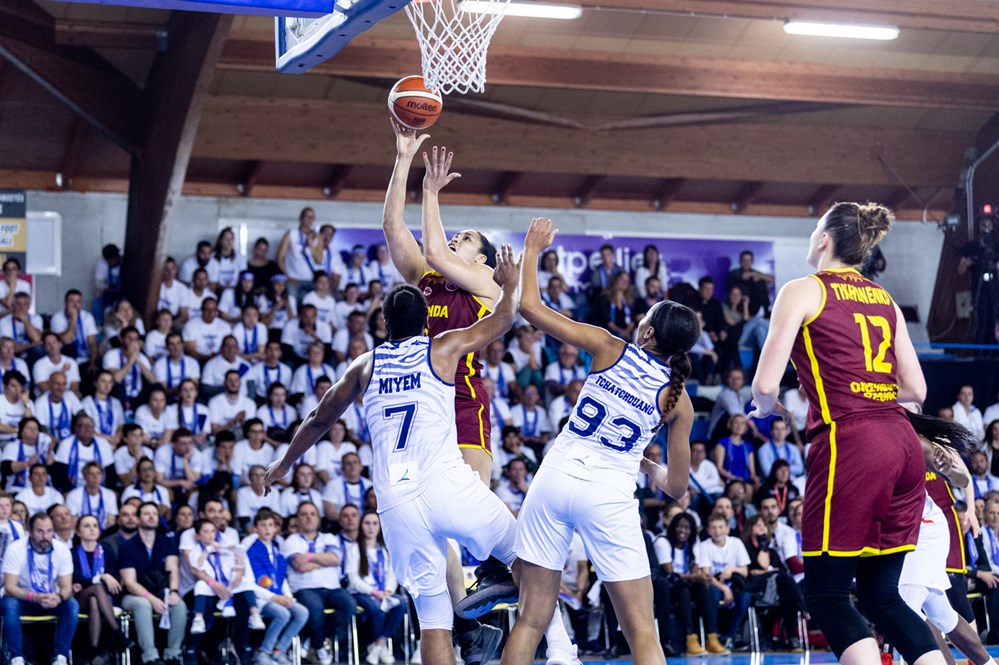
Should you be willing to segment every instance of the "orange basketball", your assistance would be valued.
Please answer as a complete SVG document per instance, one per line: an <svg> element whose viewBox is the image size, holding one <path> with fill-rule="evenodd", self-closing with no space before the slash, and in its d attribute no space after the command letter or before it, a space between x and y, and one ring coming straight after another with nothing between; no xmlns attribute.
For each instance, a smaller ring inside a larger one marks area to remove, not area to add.
<svg viewBox="0 0 999 665"><path fill-rule="evenodd" d="M437 92L426 89L422 76L414 75L399 80L392 88L388 97L388 106L394 118L405 127L416 130L428 128L437 121L441 113L443 104L441 95Z"/></svg>

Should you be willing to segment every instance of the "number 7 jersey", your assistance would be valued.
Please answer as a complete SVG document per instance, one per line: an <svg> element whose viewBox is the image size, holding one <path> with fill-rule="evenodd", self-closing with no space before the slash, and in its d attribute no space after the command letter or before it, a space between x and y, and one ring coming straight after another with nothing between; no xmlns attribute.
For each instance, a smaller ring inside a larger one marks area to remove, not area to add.
<svg viewBox="0 0 999 665"><path fill-rule="evenodd" d="M371 436L373 451L372 476L380 512L411 499L421 494L426 484L447 470L464 463L457 444L455 416L455 386L438 378L431 365L430 354L431 343L427 336L418 336L395 342L386 342L374 349L371 379L363 395L362 408Z"/></svg>
<svg viewBox="0 0 999 665"><path fill-rule="evenodd" d="M643 453L661 419L659 397L670 381L669 367L642 349L629 343L613 366L589 375L566 425L558 435L542 466L556 468L573 476L617 487L630 497L634 492L635 483Z"/></svg>
<svg viewBox="0 0 999 665"><path fill-rule="evenodd" d="M897 321L895 306L888 292L853 269L825 270L809 276L821 284L823 293L821 306L817 314L801 326L793 347L791 357L808 400L807 430L810 438L833 422L846 417L869 416L901 409L897 402L897 367L894 342L896 326L905 324Z"/></svg>

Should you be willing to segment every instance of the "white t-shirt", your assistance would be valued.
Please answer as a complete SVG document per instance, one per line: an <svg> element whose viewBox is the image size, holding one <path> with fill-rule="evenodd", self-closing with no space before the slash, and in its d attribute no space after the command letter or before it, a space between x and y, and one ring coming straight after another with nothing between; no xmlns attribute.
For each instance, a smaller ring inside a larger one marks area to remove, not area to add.
<svg viewBox="0 0 999 665"><path fill-rule="evenodd" d="M30 282L18 278L15 283L14 292L15 294L20 293L26 293L30 295L32 294L32 286ZM5 298L10 292L10 288L6 279L0 280L0 299Z"/></svg>
<svg viewBox="0 0 999 665"><path fill-rule="evenodd" d="M325 376L329 378L331 382L335 380L335 371L333 367L323 362L320 368L314 368L307 364L301 366L295 370L292 380L290 394L298 394L313 395L315 391L315 381L321 376Z"/></svg>
<svg viewBox="0 0 999 665"><path fill-rule="evenodd" d="M109 396L107 400L100 401L93 395L89 395L82 401L82 409L94 419L95 432L104 436L113 436L116 432L125 422L123 406L117 398Z"/></svg>
<svg viewBox="0 0 999 665"><path fill-rule="evenodd" d="M194 588L196 579L190 571L187 564L187 552L198 549L198 545L193 528L189 528L180 535L178 550L182 562L180 566L180 577L179 592L182 597ZM217 536L217 541L228 547L239 547L239 537L237 532L233 527L228 527Z"/></svg>
<svg viewBox="0 0 999 665"><path fill-rule="evenodd" d="M727 567L734 566L746 566L750 565L750 559L744 543L736 538L726 536L725 543L720 547L716 546L711 539L700 542L695 546L695 559L700 567L711 568L711 575L716 575Z"/></svg>
<svg viewBox="0 0 999 665"><path fill-rule="evenodd" d="M194 272L200 267L206 271L209 283L215 284L219 282L219 262L212 256L204 266L199 266L197 256L193 255L184 259L179 268L178 278L189 285L192 281Z"/></svg>
<svg viewBox="0 0 999 665"><path fill-rule="evenodd" d="M66 494L66 506L74 516L78 518L87 515L97 516L99 520L102 507L106 517L99 523L102 530L108 527L107 516L118 516L118 497L114 491L103 487L99 487L99 494L91 496L85 487L77 487Z"/></svg>
<svg viewBox="0 0 999 665"><path fill-rule="evenodd" d="M40 554L29 548L29 537L21 537L7 547L3 562L2 571L4 575L18 575L18 587L24 590L38 592L59 592L58 579L65 576L72 576L74 567L71 552L68 547L53 538L50 553ZM34 585L30 575L33 570L35 576ZM29 549L31 560L29 564Z"/></svg>
<svg viewBox="0 0 999 665"><path fill-rule="evenodd" d="M19 439L9 442L3 447L0 456L0 461L8 461L13 462L26 461L36 454L43 463L53 440L45 433L39 433L37 446L24 445ZM28 476L31 470L27 468L23 472L23 482L19 482L18 475L14 474L7 476L5 489L8 493L17 491L23 487L29 487Z"/></svg>
<svg viewBox="0 0 999 665"><path fill-rule="evenodd" d="M356 311L366 312L366 308L361 302L357 301L352 303L345 301L341 301L335 304L332 325L335 330L345 329L348 317L351 312Z"/></svg>
<svg viewBox="0 0 999 665"><path fill-rule="evenodd" d="M310 543L302 534L293 534L287 538L282 549L282 553L289 561L287 573L289 585L293 593L303 589L336 589L340 588L340 565L328 566L312 571L304 573L295 570L290 563L295 555L306 554L312 551L317 553L330 552L340 552L339 539L333 534L320 532L316 535L316 540Z"/></svg>
<svg viewBox="0 0 999 665"><path fill-rule="evenodd" d="M251 366L249 362L240 356L236 356L232 362L227 361L221 354L213 357L207 361L203 369L201 381L203 385L215 387L220 387L224 385L225 375L230 371L234 371L238 372L241 380L241 394L246 394L246 389L245 384L242 379L249 370Z"/></svg>
<svg viewBox="0 0 999 665"><path fill-rule="evenodd" d="M131 371L123 377L121 382L128 396L133 397L138 396L143 389L144 379L141 368L152 371L153 364L144 354L140 354ZM105 353L102 359L103 368L107 370L119 370L128 364L128 360L124 352L120 349L111 349Z"/></svg>
<svg viewBox="0 0 999 665"><path fill-rule="evenodd" d="M502 361L496 366L489 366L488 363L483 363L482 376L491 378L496 386L495 395L498 398L508 399L510 397L509 386L516 384L516 376L513 367L508 363Z"/></svg>
<svg viewBox="0 0 999 665"><path fill-rule="evenodd" d="M185 478L183 459L175 455L172 445L163 445L156 450L154 461L156 471L162 474L165 480L177 480ZM194 471L203 475L211 474L211 465L206 454L196 449L192 449L189 459L189 464Z"/></svg>
<svg viewBox="0 0 999 665"><path fill-rule="evenodd" d="M209 422L213 425L221 425L226 423L233 419L240 412L244 412L247 419L256 414L256 403L247 397L242 395L238 396L234 401L230 401L226 393L222 393L211 398L208 405L209 415Z"/></svg>
<svg viewBox="0 0 999 665"><path fill-rule="evenodd" d="M35 400L32 413L47 430L52 434L53 438L62 439L68 436L71 432L71 423L73 416L83 409L82 404L75 394L68 390L64 393L60 402L52 403L51 394L47 392Z"/></svg>
<svg viewBox="0 0 999 665"><path fill-rule="evenodd" d="M153 491L147 492L139 485L135 484L131 484L122 491L122 503L133 497L137 497L144 502L154 502L161 505L165 505L169 506L171 502L171 496L169 490L165 487L161 485L154 485Z"/></svg>
<svg viewBox="0 0 999 665"><path fill-rule="evenodd" d="M295 408L287 404L283 405L283 407L276 410L266 404L258 408L255 415L261 420L266 428L276 427L287 430L298 419L298 413Z"/></svg>
<svg viewBox="0 0 999 665"><path fill-rule="evenodd" d="M266 398L268 388L272 383L279 382L286 388L288 395L292 393L291 387L293 379L293 373L289 365L280 362L276 368L270 368L263 360L254 364L242 379L248 385L252 383L257 397Z"/></svg>
<svg viewBox="0 0 999 665"><path fill-rule="evenodd" d="M347 329L343 328L334 335L331 344L332 350L345 356L347 355L351 335ZM368 332L364 331L363 335L366 345L368 351L374 348L374 341L372 337Z"/></svg>
<svg viewBox="0 0 999 665"><path fill-rule="evenodd" d="M0 335L7 336L14 340L17 345L31 344L31 342L24 325L20 320L15 319L11 313L0 318ZM29 314L28 318L32 326L40 332L44 329L44 324L40 315L34 314Z"/></svg>
<svg viewBox="0 0 999 665"><path fill-rule="evenodd" d="M152 448L145 446L140 446L140 457L133 457L129 451L127 446L123 443L114 451L114 457L115 471L120 476L130 472L141 457L145 457L155 462L154 452Z"/></svg>
<svg viewBox="0 0 999 665"><path fill-rule="evenodd" d="M510 483L506 478L502 478L494 493L513 511L519 511L521 508L526 497L526 493L513 488Z"/></svg>
<svg viewBox="0 0 999 665"><path fill-rule="evenodd" d="M168 429L174 430L183 427L191 430L195 435L202 434L210 434L209 413L207 407L202 404L195 402L194 406L184 407L179 403L168 406L165 412Z"/></svg>
<svg viewBox="0 0 999 665"><path fill-rule="evenodd" d="M39 512L47 511L52 505L64 505L64 499L62 494L50 486L45 486L42 496L36 495L30 486L16 493L15 500L24 503L28 510L29 516Z"/></svg>
<svg viewBox="0 0 999 665"><path fill-rule="evenodd" d="M0 392L0 424L12 427L17 428L25 412L25 403L19 399L13 403L9 402L5 395ZM17 432L15 431L8 434L0 434L0 447L9 442L17 439Z"/></svg>
<svg viewBox="0 0 999 665"><path fill-rule="evenodd" d="M532 356L540 368L542 365L542 359L543 351L541 342L534 342L531 347L530 353L523 351L515 338L507 350L512 358L514 369L518 372L529 364Z"/></svg>
<svg viewBox="0 0 999 665"><path fill-rule="evenodd" d="M25 381L24 390L28 391L31 389L32 375L26 362L20 358L14 356L11 360L11 367L5 370L3 367L3 362L0 360L0 380L7 371L16 370L24 376Z"/></svg>
<svg viewBox="0 0 999 665"><path fill-rule="evenodd" d="M162 356L155 362L154 373L158 381L168 389L176 388L184 380L189 378L200 382L201 373L200 366L193 357L183 355L180 361L176 361L167 356Z"/></svg>
<svg viewBox="0 0 999 665"><path fill-rule="evenodd" d="M236 513L238 518L249 518L251 523L260 509L265 508L269 509L276 513L281 514L280 495L273 491L262 496L255 493L252 487L248 485L244 485L237 490L236 503Z"/></svg>
<svg viewBox="0 0 999 665"><path fill-rule="evenodd" d="M234 449L232 465L233 471L245 479L248 479L249 470L251 466L259 465L265 468L269 466L274 460L274 449L267 441L263 442L260 448L255 450L251 447L249 441L245 439L236 443Z"/></svg>
<svg viewBox="0 0 999 665"><path fill-rule="evenodd" d="M548 364L544 374L544 382L552 381L564 386L574 380L585 381L587 375L584 367L578 364L568 369L561 366L558 362Z"/></svg>
<svg viewBox="0 0 999 665"><path fill-rule="evenodd" d="M224 337L231 334L231 325L220 318L216 318L210 323L206 322L199 317L189 320L184 326L182 336L186 342L194 339L196 352L208 356L213 356L219 352Z"/></svg>
<svg viewBox="0 0 999 665"><path fill-rule="evenodd" d="M300 504L306 501L312 501L321 512L323 507L321 494L318 490L311 488L305 492L296 492L291 486L281 493L281 510L279 511L282 516L288 516L296 513Z"/></svg>
<svg viewBox="0 0 999 665"><path fill-rule="evenodd" d="M539 436L544 433L551 434L554 430L546 412L540 405L536 405L533 412L528 411L524 405L520 404L511 408L511 418L513 425L519 427L523 436Z"/></svg>
<svg viewBox="0 0 999 665"><path fill-rule="evenodd" d="M76 361L68 356L62 355L54 362L46 355L37 360L32 369L32 380L36 386L41 383L47 382L52 374L58 371L65 372L68 385L80 382L79 368Z"/></svg>
<svg viewBox="0 0 999 665"><path fill-rule="evenodd" d="M90 446L84 445L73 435L62 440L58 446L53 461L69 465L73 450L77 450L78 466L76 475L75 486L83 486L83 471L86 464L92 461L98 461L103 470L114 463L114 452L107 440L102 437L95 436ZM104 483L108 483L109 479L105 478ZM71 475L70 480L74 481Z"/></svg>
<svg viewBox="0 0 999 665"><path fill-rule="evenodd" d="M25 532L23 527L19 522L9 519L6 523L0 525L0 566L2 566L4 555L8 547L15 542L25 540ZM4 590L0 585L0 592ZM4 594L0 593L0 599ZM3 575L0 575L1 580Z"/></svg>
<svg viewBox="0 0 999 665"><path fill-rule="evenodd" d="M217 262L219 267L219 285L223 287L233 287L238 283L240 273L246 270L247 266L246 258L237 252L234 251L232 255L228 257L212 257Z"/></svg>
<svg viewBox="0 0 999 665"><path fill-rule="evenodd" d="M798 555L799 550L796 531L788 525L778 521L774 532L771 545L779 554L783 562Z"/></svg>
<svg viewBox="0 0 999 665"><path fill-rule="evenodd" d="M281 343L290 346L298 357L305 359L307 356L307 350L309 345L316 340L310 335L303 332L300 327L300 319L295 319L290 321L284 326L281 337ZM315 326L315 332L320 341L328 345L333 337L332 331L329 325L317 319Z"/></svg>
<svg viewBox="0 0 999 665"><path fill-rule="evenodd" d="M169 422L166 409L157 417L147 405L142 405L136 411L134 420L151 439L157 439L162 440L164 434L169 428Z"/></svg>
<svg viewBox="0 0 999 665"><path fill-rule="evenodd" d="M161 282L159 290L159 294L157 306L158 309L167 309L175 318L179 313L181 308L186 307L189 300L189 289L186 285L175 279L172 285L167 287L165 283Z"/></svg>
<svg viewBox="0 0 999 665"><path fill-rule="evenodd" d="M696 480L700 484L704 491L710 494L720 494L724 492L724 486L721 480L720 474L715 464L709 460L706 459L700 463L696 472L691 468L689 475ZM693 482L689 482L689 487L696 487Z"/></svg>
<svg viewBox="0 0 999 665"><path fill-rule="evenodd" d="M81 309L78 315L77 331L73 340L77 343L77 359L82 362L89 360L89 349L86 341L92 336L96 337L98 333L96 322L92 314L85 310ZM52 315L50 322L51 331L60 335L69 329L69 319L65 311L62 310Z"/></svg>
<svg viewBox="0 0 999 665"><path fill-rule="evenodd" d="M155 329L146 333L144 348L144 354L154 362L167 354L166 338L170 331L165 333Z"/></svg>
<svg viewBox="0 0 999 665"><path fill-rule="evenodd" d="M672 564L673 572L677 574L691 574L694 562L690 558L685 549L675 549L663 533L655 538L653 544L658 563L661 565L668 564Z"/></svg>
<svg viewBox="0 0 999 665"><path fill-rule="evenodd" d="M317 449L320 446L312 446L297 460L292 464L292 469L282 480L285 482L290 483L292 479L294 470L300 463L305 463L317 468L317 463L319 460L319 453ZM275 450L274 459L281 459L290 447L290 443L286 443L278 446ZM317 506L321 505L317 503Z"/></svg>
<svg viewBox="0 0 999 665"><path fill-rule="evenodd" d="M349 503L364 509L364 495L372 486L372 482L361 477L357 483L350 483L341 476L330 480L323 489L322 498L323 502L332 504L339 510Z"/></svg>
<svg viewBox="0 0 999 665"><path fill-rule="evenodd" d="M327 470L331 482L342 475L342 459L345 454L358 452L356 445L347 441L342 441L339 446L334 446L331 442L324 441L316 446L318 454L317 463L317 469Z"/></svg>
<svg viewBox="0 0 999 665"><path fill-rule="evenodd" d="M373 259L368 265L368 273L372 279L377 279L382 282L385 293L396 284L401 283L405 281L390 259L386 264L381 264L377 259Z"/></svg>
<svg viewBox="0 0 999 665"><path fill-rule="evenodd" d="M335 313L336 301L332 295L328 295L324 297L318 295L317 291L310 291L302 300L302 306L311 305L315 307L317 311L317 320L325 324L330 327L336 327L336 317Z"/></svg>
<svg viewBox="0 0 999 665"><path fill-rule="evenodd" d="M240 352L244 354L250 354L263 351L268 341L268 332L267 328L264 324L259 322L252 328L248 330L241 320L233 325L232 334L237 340Z"/></svg>

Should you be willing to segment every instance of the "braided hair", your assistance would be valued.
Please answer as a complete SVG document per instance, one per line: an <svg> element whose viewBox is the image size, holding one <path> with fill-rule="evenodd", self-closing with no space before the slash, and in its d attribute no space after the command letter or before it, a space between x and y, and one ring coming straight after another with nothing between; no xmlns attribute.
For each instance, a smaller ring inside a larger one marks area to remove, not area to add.
<svg viewBox="0 0 999 665"><path fill-rule="evenodd" d="M975 435L965 427L953 421L906 410L906 415L917 434L933 443L954 451L964 460L970 460L973 454L978 451L981 443Z"/></svg>
<svg viewBox="0 0 999 665"><path fill-rule="evenodd" d="M652 313L651 323L656 341L656 351L662 356L666 357L670 372L670 382L668 386L667 398L660 421L654 430L657 431L664 425L669 415L675 407L684 391L685 380L691 375L692 367L687 353L698 339L700 332L695 313L691 308L673 301L663 301L657 305Z"/></svg>
<svg viewBox="0 0 999 665"><path fill-rule="evenodd" d="M389 339L396 340L414 336L422 335L427 323L428 311L428 305L423 294L417 287L407 284L398 284L388 291L383 300L382 310L385 318L386 328L389 334Z"/></svg>

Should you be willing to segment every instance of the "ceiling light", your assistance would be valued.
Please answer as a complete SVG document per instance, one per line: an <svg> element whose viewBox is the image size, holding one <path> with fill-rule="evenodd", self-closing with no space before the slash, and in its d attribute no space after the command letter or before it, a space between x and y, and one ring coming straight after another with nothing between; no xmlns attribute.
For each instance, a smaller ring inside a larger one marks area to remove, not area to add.
<svg viewBox="0 0 999 665"><path fill-rule="evenodd" d="M899 30L896 26L878 25L846 24L800 21L787 21L784 25L784 30L787 34L827 37L881 40L893 40L898 38Z"/></svg>
<svg viewBox="0 0 999 665"><path fill-rule="evenodd" d="M577 5L511 1L506 7L505 15L510 16L569 20L579 18L582 13L582 7ZM499 13L503 7L503 3L486 0L462 0L459 4L459 10L472 13Z"/></svg>

